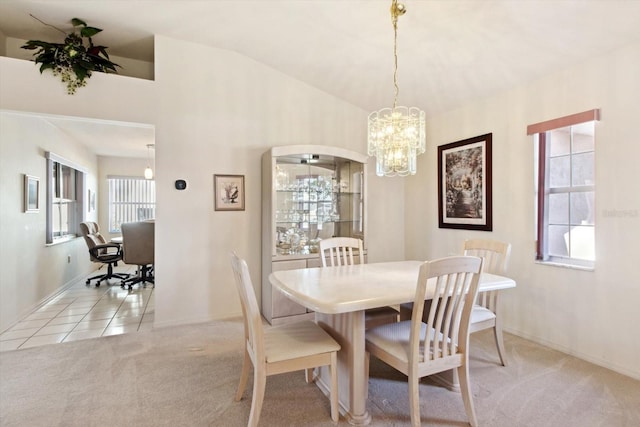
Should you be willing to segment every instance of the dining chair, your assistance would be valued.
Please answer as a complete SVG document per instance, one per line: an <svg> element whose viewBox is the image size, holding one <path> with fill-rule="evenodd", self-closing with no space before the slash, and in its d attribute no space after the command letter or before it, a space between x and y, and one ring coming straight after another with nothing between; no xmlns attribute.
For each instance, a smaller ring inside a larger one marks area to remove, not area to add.
<svg viewBox="0 0 640 427"><path fill-rule="evenodd" d="M499 291L487 291L479 294L471 314L471 320L470 333L491 328L493 329L496 344L500 360L503 366L507 366L506 352L504 345L502 326L502 321L499 311L498 299ZM477 256L484 259L484 272L504 276L505 274L511 250L511 244L502 241L483 239L473 239L464 241L463 248L463 255Z"/></svg>
<svg viewBox="0 0 640 427"><path fill-rule="evenodd" d="M231 262L243 312L245 345L242 372L235 398L236 402L241 400L247 384L250 366L253 365L254 376L252 401L248 424L249 427L254 427L258 424L265 392L267 376L305 369L307 383L314 380L312 369L321 366L329 366L331 374L330 399L331 417L334 422L339 420L337 365L337 352L341 347L330 335L314 322L308 320L264 328L249 271L245 260L232 253Z"/></svg>
<svg viewBox="0 0 640 427"><path fill-rule="evenodd" d="M323 267L360 264L365 262L363 248L363 243L361 239L346 237L332 237L334 238L324 239L319 242L319 254ZM369 328L384 324L398 321L399 312L391 306L368 309L365 312L365 328Z"/></svg>
<svg viewBox="0 0 640 427"><path fill-rule="evenodd" d="M425 262L420 266L411 319L373 328L365 332L367 358L365 362L368 370L370 355L374 356L404 374L408 377L411 423L414 427L421 426L419 394L419 381L422 377L456 368L459 376L461 394L470 424L475 427L477 423L470 386L468 361L469 331L471 313L478 290L478 284L483 261L480 257L454 256ZM425 298L429 298L431 302L426 313L426 322L423 322L423 311L425 307Z"/></svg>

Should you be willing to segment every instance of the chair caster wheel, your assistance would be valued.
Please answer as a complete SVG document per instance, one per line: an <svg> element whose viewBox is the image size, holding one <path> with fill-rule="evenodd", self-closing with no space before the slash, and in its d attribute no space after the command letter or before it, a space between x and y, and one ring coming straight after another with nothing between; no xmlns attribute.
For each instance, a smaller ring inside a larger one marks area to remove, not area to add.
<svg viewBox="0 0 640 427"><path fill-rule="evenodd" d="M86 285L90 285L90 281L89 278L86 282Z"/></svg>

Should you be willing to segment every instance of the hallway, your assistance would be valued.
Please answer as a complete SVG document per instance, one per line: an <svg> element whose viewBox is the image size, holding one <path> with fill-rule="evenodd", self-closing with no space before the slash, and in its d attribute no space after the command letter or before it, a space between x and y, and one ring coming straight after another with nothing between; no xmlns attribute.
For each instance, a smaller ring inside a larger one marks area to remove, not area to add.
<svg viewBox="0 0 640 427"><path fill-rule="evenodd" d="M0 334L0 352L44 345L126 333L152 329L154 318L154 289L151 283L145 287L136 284L131 291L120 288L120 279L103 282L98 288L93 283L85 286L85 278L53 297L6 331ZM116 272L135 274L137 267L125 264L114 268ZM98 273L92 272L90 277Z"/></svg>

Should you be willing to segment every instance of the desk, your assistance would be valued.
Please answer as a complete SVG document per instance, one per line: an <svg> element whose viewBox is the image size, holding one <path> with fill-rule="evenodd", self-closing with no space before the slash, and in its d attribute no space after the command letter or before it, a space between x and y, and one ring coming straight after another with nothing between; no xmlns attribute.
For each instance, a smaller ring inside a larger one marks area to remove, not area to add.
<svg viewBox="0 0 640 427"><path fill-rule="evenodd" d="M110 243L120 244L120 246L123 242L123 238L120 236L118 237L113 237L110 241Z"/></svg>
<svg viewBox="0 0 640 427"><path fill-rule="evenodd" d="M342 346L338 354L339 396L340 405L350 424L359 425L368 425L371 419L366 409L368 387L365 369L365 321L364 310L374 308L411 302L414 298L419 269L421 261L401 261L399 262L375 263L346 266L289 270L273 272L269 276L270 283L280 290L292 300L316 312L316 321L334 337ZM516 286L515 281L505 277L483 273L480 278L479 292L512 288ZM330 382L326 369L322 369L318 385L326 391Z"/></svg>

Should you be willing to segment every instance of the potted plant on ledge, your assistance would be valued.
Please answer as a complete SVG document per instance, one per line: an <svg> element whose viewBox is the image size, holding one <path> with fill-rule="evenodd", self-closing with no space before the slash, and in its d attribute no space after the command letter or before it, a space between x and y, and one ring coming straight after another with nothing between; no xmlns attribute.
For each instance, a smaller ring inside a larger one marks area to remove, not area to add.
<svg viewBox="0 0 640 427"><path fill-rule="evenodd" d="M77 88L85 86L93 71L118 73L116 69L119 65L109 60L106 46L94 45L92 38L103 29L87 26L86 22L74 17L71 21L74 30L68 34L58 28L52 27L66 35L63 43L53 43L37 40L29 40L21 48L31 50L39 49L34 53L36 64L41 64L40 73L50 68L55 76L59 75L63 83L67 84L67 94L74 94Z"/></svg>

